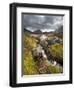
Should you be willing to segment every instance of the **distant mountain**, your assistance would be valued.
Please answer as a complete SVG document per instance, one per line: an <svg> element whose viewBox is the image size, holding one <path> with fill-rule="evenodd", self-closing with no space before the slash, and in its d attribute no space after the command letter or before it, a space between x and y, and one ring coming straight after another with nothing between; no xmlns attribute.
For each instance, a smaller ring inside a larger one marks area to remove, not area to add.
<svg viewBox="0 0 74 90"><path fill-rule="evenodd" d="M58 33L63 34L63 26L61 26L54 32Z"/></svg>
<svg viewBox="0 0 74 90"><path fill-rule="evenodd" d="M38 30L32 31L25 28L24 27L24 32L26 32L34 34L45 34L54 33L52 32L45 32L47 31L43 32L40 30ZM58 32L57 29L56 31Z"/></svg>
<svg viewBox="0 0 74 90"><path fill-rule="evenodd" d="M36 34L42 34L41 30L39 30L33 31L33 32L25 28L24 27L24 32L26 32Z"/></svg>
<svg viewBox="0 0 74 90"><path fill-rule="evenodd" d="M49 32L43 32L43 34L50 34L54 33L54 31L52 32L53 31Z"/></svg>
<svg viewBox="0 0 74 90"><path fill-rule="evenodd" d="M25 28L24 27L24 32L33 33L31 31Z"/></svg>
<svg viewBox="0 0 74 90"><path fill-rule="evenodd" d="M41 30L37 30L32 33L36 34L42 34L42 31Z"/></svg>

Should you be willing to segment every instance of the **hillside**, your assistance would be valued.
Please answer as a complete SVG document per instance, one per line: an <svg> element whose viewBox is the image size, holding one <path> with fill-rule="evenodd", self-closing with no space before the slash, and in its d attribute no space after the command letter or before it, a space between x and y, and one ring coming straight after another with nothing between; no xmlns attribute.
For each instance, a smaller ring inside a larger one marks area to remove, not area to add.
<svg viewBox="0 0 74 90"><path fill-rule="evenodd" d="M24 75L28 75L43 74L50 74L63 73L63 42L62 38L59 37L57 33L56 35L55 32L51 33L47 33L49 34L45 33L45 34L43 33L39 30L38 30L35 32L31 32L27 30L25 30L24 35L24 43L23 41L24 45L24 48L23 59L24 57L23 61L24 65L23 69L23 73ZM40 37L47 37L41 40ZM35 38L35 34L37 35ZM39 33L40 34L40 35L39 37ZM41 34L40 33L41 33L43 34Z"/></svg>

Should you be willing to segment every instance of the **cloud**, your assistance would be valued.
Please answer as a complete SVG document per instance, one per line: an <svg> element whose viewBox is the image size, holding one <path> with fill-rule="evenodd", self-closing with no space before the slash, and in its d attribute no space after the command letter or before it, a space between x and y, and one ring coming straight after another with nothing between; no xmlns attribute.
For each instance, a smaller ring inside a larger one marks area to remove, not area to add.
<svg viewBox="0 0 74 90"><path fill-rule="evenodd" d="M56 29L62 25L63 25L63 16L58 16L52 15L54 16L50 15L29 15L31 14L27 15L23 14L23 29L25 27L32 31L39 30L37 29L42 30L47 30L45 29L50 30L52 30L50 29L55 30Z"/></svg>

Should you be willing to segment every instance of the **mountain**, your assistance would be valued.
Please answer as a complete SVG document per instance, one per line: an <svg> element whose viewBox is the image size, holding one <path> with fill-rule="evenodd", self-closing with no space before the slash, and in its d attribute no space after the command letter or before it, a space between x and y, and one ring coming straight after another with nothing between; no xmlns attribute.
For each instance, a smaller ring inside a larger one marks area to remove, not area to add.
<svg viewBox="0 0 74 90"><path fill-rule="evenodd" d="M58 33L63 34L63 26L61 26L54 32Z"/></svg>
<svg viewBox="0 0 74 90"><path fill-rule="evenodd" d="M26 32L34 34L45 34L54 33L52 32L43 32L40 30L38 30L32 31L25 28L24 27L24 32ZM56 31L58 32L57 29Z"/></svg>
<svg viewBox="0 0 74 90"><path fill-rule="evenodd" d="M32 33L36 34L42 34L42 31L41 30L37 30Z"/></svg>
<svg viewBox="0 0 74 90"><path fill-rule="evenodd" d="M24 27L24 32L26 32L36 34L42 34L41 30L39 30L33 31L33 32L25 28Z"/></svg>
<svg viewBox="0 0 74 90"><path fill-rule="evenodd" d="M24 27L24 32L33 33L31 31L25 28Z"/></svg>
<svg viewBox="0 0 74 90"><path fill-rule="evenodd" d="M55 32L50 31L52 32L43 32L43 34L53 34Z"/></svg>

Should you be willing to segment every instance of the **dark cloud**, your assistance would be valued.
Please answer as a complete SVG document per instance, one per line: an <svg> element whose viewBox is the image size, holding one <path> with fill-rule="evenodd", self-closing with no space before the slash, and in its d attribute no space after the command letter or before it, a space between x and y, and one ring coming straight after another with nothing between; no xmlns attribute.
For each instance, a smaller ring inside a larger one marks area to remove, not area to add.
<svg viewBox="0 0 74 90"><path fill-rule="evenodd" d="M29 29L33 31L36 30L40 29L41 30L47 29L51 30L52 28L54 30L58 28L59 26L63 25L63 16L59 16L45 15L27 15L23 14L23 29L24 27Z"/></svg>

